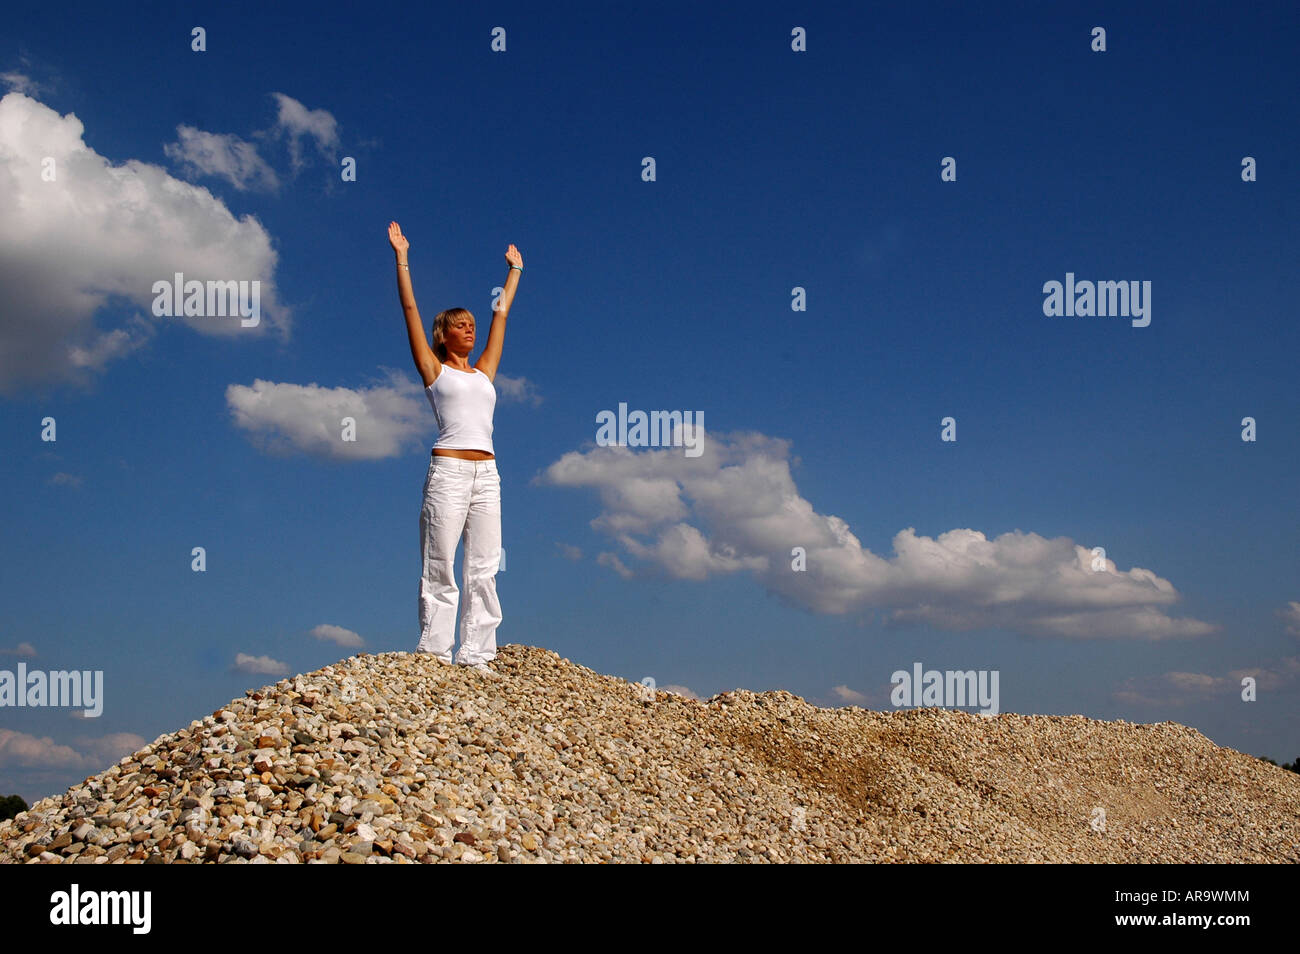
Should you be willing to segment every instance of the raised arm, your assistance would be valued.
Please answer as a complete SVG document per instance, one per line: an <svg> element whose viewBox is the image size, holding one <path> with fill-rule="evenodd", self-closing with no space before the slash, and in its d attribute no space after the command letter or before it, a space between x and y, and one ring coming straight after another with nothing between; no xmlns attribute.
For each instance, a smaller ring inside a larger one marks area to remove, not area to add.
<svg viewBox="0 0 1300 954"><path fill-rule="evenodd" d="M388 235L396 257L399 295L405 318L412 357L426 387L433 383L441 369L440 363L428 343L416 304L411 283L408 259L409 242L402 233L398 222L390 222Z"/></svg>
<svg viewBox="0 0 1300 954"><path fill-rule="evenodd" d="M502 353L505 334L506 321L522 271L522 258L516 247L511 243L505 254L509 267L498 309L494 313L486 345L475 367L488 375L490 380L495 378Z"/></svg>

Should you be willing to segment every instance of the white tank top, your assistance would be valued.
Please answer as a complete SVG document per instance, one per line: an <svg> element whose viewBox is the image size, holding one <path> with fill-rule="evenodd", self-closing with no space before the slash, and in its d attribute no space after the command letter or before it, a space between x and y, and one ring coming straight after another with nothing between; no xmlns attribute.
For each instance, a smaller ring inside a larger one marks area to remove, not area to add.
<svg viewBox="0 0 1300 954"><path fill-rule="evenodd" d="M494 454L492 438L496 391L488 376L481 371L465 372L443 364L441 371L433 383L426 388L426 395L437 417L439 436L433 448L482 450Z"/></svg>

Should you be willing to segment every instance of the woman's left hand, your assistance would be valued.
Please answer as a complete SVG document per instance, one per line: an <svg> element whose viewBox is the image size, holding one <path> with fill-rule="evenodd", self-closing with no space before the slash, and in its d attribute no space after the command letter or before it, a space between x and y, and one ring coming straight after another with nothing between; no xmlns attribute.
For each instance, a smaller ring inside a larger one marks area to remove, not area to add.
<svg viewBox="0 0 1300 954"><path fill-rule="evenodd" d="M508 264L516 266L522 269L522 258L519 252L515 246L511 243L505 253L505 257Z"/></svg>

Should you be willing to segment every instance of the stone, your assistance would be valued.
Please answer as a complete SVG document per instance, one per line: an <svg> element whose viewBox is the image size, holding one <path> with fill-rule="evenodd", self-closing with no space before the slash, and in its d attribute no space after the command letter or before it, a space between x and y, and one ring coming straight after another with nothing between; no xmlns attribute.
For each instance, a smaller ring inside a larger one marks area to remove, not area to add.
<svg viewBox="0 0 1300 954"><path fill-rule="evenodd" d="M1300 863L1295 837L1295 775L1252 756L1217 746L1188 726L1000 713L994 718L939 708L875 711L858 707L818 708L787 692L732 690L701 701L661 690L644 703L627 680L593 672L538 647L503 645L492 665L501 678L488 682L456 668L428 670L427 660L403 651L361 655L257 689L10 820L0 821L0 863L376 863L493 862L706 863L915 862L1151 864ZM1101 791L1108 814L1105 833L1091 828Z"/></svg>

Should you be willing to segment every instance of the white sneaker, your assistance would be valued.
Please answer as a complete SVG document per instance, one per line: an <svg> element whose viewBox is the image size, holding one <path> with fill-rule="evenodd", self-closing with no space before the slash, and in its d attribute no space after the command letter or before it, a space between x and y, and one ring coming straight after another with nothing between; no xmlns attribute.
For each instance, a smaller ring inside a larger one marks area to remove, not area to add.
<svg viewBox="0 0 1300 954"><path fill-rule="evenodd" d="M443 658L426 650L416 648L418 649L414 653L421 655L431 655L439 662L446 666L454 665L452 660Z"/></svg>
<svg viewBox="0 0 1300 954"><path fill-rule="evenodd" d="M498 678L499 674L497 673L488 666L486 662L479 662L469 667L491 678Z"/></svg>

